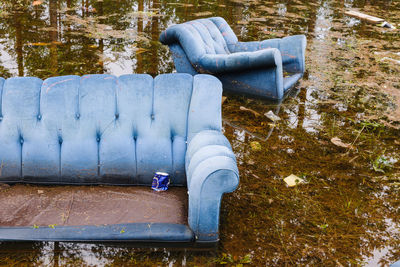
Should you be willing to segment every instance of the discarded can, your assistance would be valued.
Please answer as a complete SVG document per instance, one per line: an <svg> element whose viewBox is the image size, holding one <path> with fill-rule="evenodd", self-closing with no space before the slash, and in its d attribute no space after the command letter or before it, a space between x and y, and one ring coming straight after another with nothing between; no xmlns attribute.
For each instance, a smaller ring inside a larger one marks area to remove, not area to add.
<svg viewBox="0 0 400 267"><path fill-rule="evenodd" d="M156 172L153 178L152 187L153 190L158 191L165 191L167 190L170 183L170 181L169 174L167 173L160 172Z"/></svg>

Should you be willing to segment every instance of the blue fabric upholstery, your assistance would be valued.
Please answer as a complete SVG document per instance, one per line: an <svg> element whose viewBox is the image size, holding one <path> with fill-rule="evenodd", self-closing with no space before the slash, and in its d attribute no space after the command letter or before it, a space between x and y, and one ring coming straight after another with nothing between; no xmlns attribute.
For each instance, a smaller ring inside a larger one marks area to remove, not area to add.
<svg viewBox="0 0 400 267"><path fill-rule="evenodd" d="M172 26L160 34L160 41L170 47L174 60L177 72L193 74L204 73L213 74L221 80L226 90L274 99L282 99L286 91L290 88L302 77L305 70L305 57L306 39L304 35L299 35L276 39L266 40L259 42L239 42L236 36L225 20L219 17L195 20ZM286 72L288 77L283 77Z"/></svg>
<svg viewBox="0 0 400 267"><path fill-rule="evenodd" d="M204 130L194 136L189 144L186 159L186 169L188 177L189 199L189 224L198 239L204 241L212 241L218 239L218 228L220 204L222 193L231 192L236 188L239 182L239 175L234 154L233 153L228 140L222 135L220 131Z"/></svg>
<svg viewBox="0 0 400 267"><path fill-rule="evenodd" d="M162 171L171 174L171 186L187 186L189 193L189 225L200 241L218 241L218 221L220 200L223 193L232 191L238 184L238 174L235 157L228 142L221 132L221 107L222 85L215 77L208 75L170 74L159 75L155 78L144 74L133 74L118 77L107 75L67 76L51 78L44 81L37 78L27 77L0 79L0 182L20 182L54 184L95 184L150 185L155 171Z"/></svg>
<svg viewBox="0 0 400 267"><path fill-rule="evenodd" d="M194 242L194 235L190 228L185 225L161 223L133 223L131 224L97 225L85 226L56 226L54 229L49 227L40 227L36 228L30 227L4 227L0 228L0 241L56 241L79 242L119 242L123 241L136 242Z"/></svg>

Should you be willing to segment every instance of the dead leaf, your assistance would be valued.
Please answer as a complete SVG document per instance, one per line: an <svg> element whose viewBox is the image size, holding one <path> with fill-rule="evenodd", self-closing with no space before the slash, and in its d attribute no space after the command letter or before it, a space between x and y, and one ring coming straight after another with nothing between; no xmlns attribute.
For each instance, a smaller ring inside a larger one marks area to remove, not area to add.
<svg viewBox="0 0 400 267"><path fill-rule="evenodd" d="M37 190L38 192L38 194L43 194L44 192L44 190Z"/></svg>
<svg viewBox="0 0 400 267"><path fill-rule="evenodd" d="M254 151L260 151L262 148L260 143L256 141L252 141L250 144L251 149Z"/></svg>
<svg viewBox="0 0 400 267"><path fill-rule="evenodd" d="M252 165L256 164L255 163L255 161L254 161L250 159L250 160L247 161L247 164Z"/></svg>
<svg viewBox="0 0 400 267"><path fill-rule="evenodd" d="M209 11L204 11L206 12L200 12L192 14L197 17L204 16L209 16L213 14L213 13Z"/></svg>
<svg viewBox="0 0 400 267"><path fill-rule="evenodd" d="M266 22L267 20L267 19L262 17L260 18L250 18L249 21L254 22Z"/></svg>
<svg viewBox="0 0 400 267"><path fill-rule="evenodd" d="M138 48L135 50L135 54L139 54L144 53L150 50L143 48Z"/></svg>
<svg viewBox="0 0 400 267"><path fill-rule="evenodd" d="M272 121L275 122L281 120L281 118L280 117L276 115L270 110L271 111L266 112L268 113L263 114Z"/></svg>
<svg viewBox="0 0 400 267"><path fill-rule="evenodd" d="M261 114L251 109L249 109L243 106L240 106L240 110L243 111L251 112L251 113L257 117L257 116L261 116L259 115Z"/></svg>
<svg viewBox="0 0 400 267"><path fill-rule="evenodd" d="M193 4L181 3L167 3L167 5L174 5L182 7L193 7Z"/></svg>
<svg viewBox="0 0 400 267"><path fill-rule="evenodd" d="M284 180L289 187L293 187L299 184L304 182L304 180L297 176L293 174L291 174L291 175L285 178Z"/></svg>
<svg viewBox="0 0 400 267"><path fill-rule="evenodd" d="M25 45L32 46L47 46L51 45L51 43L37 42L35 43L28 43Z"/></svg>
<svg viewBox="0 0 400 267"><path fill-rule="evenodd" d="M331 142L335 145L340 147L345 148L353 149L354 147L350 144L349 144L342 142L342 140L341 139L337 137L333 137L331 140Z"/></svg>
<svg viewBox="0 0 400 267"><path fill-rule="evenodd" d="M35 6L40 5L44 2L41 0L35 0L37 1L33 1L32 5Z"/></svg>
<svg viewBox="0 0 400 267"><path fill-rule="evenodd" d="M226 96L222 96L221 106L226 100L228 98Z"/></svg>
<svg viewBox="0 0 400 267"><path fill-rule="evenodd" d="M0 183L0 191L5 190L11 187L10 186L10 185L2 183Z"/></svg>
<svg viewBox="0 0 400 267"><path fill-rule="evenodd" d="M237 21L237 24L246 25L250 22L247 21Z"/></svg>

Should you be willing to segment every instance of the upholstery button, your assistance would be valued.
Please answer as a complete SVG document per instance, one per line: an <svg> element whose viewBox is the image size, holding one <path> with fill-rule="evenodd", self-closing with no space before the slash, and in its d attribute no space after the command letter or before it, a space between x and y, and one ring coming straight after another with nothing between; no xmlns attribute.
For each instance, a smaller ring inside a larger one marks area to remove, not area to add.
<svg viewBox="0 0 400 267"><path fill-rule="evenodd" d="M154 120L154 114L151 114L151 119Z"/></svg>
<svg viewBox="0 0 400 267"><path fill-rule="evenodd" d="M22 138L20 138L20 143L23 144L24 143L24 139Z"/></svg>
<svg viewBox="0 0 400 267"><path fill-rule="evenodd" d="M3 119L2 115L1 117L0 115L0 121L4 120Z"/></svg>
<svg viewBox="0 0 400 267"><path fill-rule="evenodd" d="M118 119L119 118L119 114L115 114L115 118Z"/></svg>
<svg viewBox="0 0 400 267"><path fill-rule="evenodd" d="M42 118L43 117L39 114L37 117L38 120L41 120Z"/></svg>
<svg viewBox="0 0 400 267"><path fill-rule="evenodd" d="M96 141L97 139L97 142L100 142L100 137L97 137Z"/></svg>
<svg viewBox="0 0 400 267"><path fill-rule="evenodd" d="M80 114L76 114L75 116L77 120L78 119L80 118Z"/></svg>

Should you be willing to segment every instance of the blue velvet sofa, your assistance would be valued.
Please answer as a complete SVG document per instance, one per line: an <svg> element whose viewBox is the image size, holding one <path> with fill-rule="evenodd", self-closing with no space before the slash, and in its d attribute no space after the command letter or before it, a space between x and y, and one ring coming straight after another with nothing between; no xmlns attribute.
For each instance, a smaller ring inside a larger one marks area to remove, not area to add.
<svg viewBox="0 0 400 267"><path fill-rule="evenodd" d="M177 72L193 74L203 73L215 75L222 81L224 89L234 92L277 100L282 99L287 91L302 77L305 70L305 57L306 39L304 35L291 36L280 39L272 39L259 42L239 42L235 34L225 20L219 16L210 18L194 20L171 26L161 33L160 38L161 43L168 45L172 53Z"/></svg>
<svg viewBox="0 0 400 267"><path fill-rule="evenodd" d="M154 78L145 74L134 74L117 77L108 75L66 76L50 78L46 80L30 77L0 79L0 183L10 186L0 192L1 208L0 215L0 241L13 240L179 242L213 243L219 240L218 232L221 197L223 193L233 191L238 185L239 177L236 161L229 142L221 132L221 106L222 84L214 77L209 75L169 74L160 75ZM171 174L171 188L164 193L151 190L152 177L157 170ZM89 221L100 213L104 215L94 223L79 225L83 219ZM140 189L137 196L127 193L127 186ZM84 206L92 200L100 190L103 194L93 202L95 206ZM124 203L129 205L117 216L113 215ZM34 213L36 218L27 218L17 223L18 216L28 217ZM153 219L164 212L165 217L161 222ZM173 216L181 216L181 222L175 223ZM119 197L121 201L114 205L114 200ZM176 190L181 190L182 194L175 194ZM62 215L56 212L63 208ZM63 188L69 192L63 195Z"/></svg>

